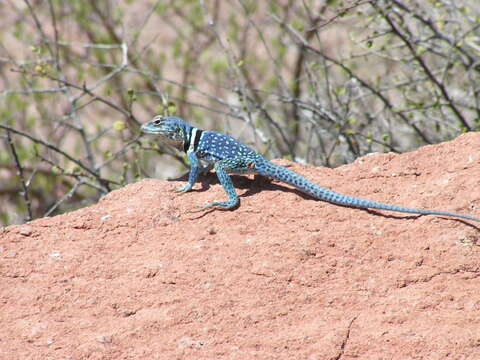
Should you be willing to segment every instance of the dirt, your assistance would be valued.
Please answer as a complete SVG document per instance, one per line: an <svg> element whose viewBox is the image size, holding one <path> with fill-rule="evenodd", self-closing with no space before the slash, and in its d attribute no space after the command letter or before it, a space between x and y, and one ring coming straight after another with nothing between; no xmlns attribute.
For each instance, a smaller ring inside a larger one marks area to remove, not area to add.
<svg viewBox="0 0 480 360"><path fill-rule="evenodd" d="M96 205L58 216L0 229L0 359L462 359L480 359L480 223L439 216L422 216L345 208L309 198L286 185L260 178L234 176L234 181L241 198L241 206L233 211L189 212L206 202L226 198L213 173L202 178L193 191L180 196L173 190L182 182L147 179L112 192ZM428 146L407 154L373 154L336 169L319 168L278 161L322 185L343 193L406 206L454 211L480 217L480 133L468 133L451 142Z"/></svg>

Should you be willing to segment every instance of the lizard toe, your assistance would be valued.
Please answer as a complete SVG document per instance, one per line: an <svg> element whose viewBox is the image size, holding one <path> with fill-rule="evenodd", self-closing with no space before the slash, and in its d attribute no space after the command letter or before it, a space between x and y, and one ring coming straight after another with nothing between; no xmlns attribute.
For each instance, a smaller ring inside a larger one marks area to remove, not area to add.
<svg viewBox="0 0 480 360"><path fill-rule="evenodd" d="M192 184L191 186L188 182L187 184L185 184L181 186L176 188L176 191L180 193L185 193L191 190L192 188Z"/></svg>

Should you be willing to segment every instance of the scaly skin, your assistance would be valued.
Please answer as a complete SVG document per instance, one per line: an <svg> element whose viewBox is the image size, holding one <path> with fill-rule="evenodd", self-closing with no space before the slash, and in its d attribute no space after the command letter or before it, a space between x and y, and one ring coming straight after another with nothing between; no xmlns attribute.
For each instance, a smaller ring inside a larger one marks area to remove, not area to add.
<svg viewBox="0 0 480 360"><path fill-rule="evenodd" d="M254 173L270 177L291 185L297 189L317 199L344 206L368 209L376 209L417 214L450 216L480 222L479 218L452 212L411 208L373 201L342 194L329 190L282 166L274 164L241 142L228 135L213 131L202 130L194 127L177 117L164 117L159 115L143 125L141 131L148 134L159 136L163 142L187 153L191 166L188 182L178 190L183 193L191 190L197 179L199 172L203 169L200 165L200 160L214 166L218 178L228 196L228 201L217 201L205 204L202 209L214 207L222 209L233 209L240 203L229 174L235 174Z"/></svg>

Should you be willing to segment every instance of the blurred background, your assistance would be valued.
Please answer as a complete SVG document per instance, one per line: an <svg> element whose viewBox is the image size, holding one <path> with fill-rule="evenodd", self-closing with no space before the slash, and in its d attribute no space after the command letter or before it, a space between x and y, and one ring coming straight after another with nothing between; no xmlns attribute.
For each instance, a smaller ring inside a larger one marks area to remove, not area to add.
<svg viewBox="0 0 480 360"><path fill-rule="evenodd" d="M477 0L400 0L366 1L304 0L300 1L208 0L1 0L0 10L0 224L20 223L35 218L57 214L91 204L110 191L145 177L165 178L183 173L187 164L184 155L155 143L155 138L139 137L138 126L158 114L176 114L198 127L226 132L250 145L269 158L284 158L320 166L338 167L370 152L402 152L451 139L462 133L480 129L480 8Z"/></svg>

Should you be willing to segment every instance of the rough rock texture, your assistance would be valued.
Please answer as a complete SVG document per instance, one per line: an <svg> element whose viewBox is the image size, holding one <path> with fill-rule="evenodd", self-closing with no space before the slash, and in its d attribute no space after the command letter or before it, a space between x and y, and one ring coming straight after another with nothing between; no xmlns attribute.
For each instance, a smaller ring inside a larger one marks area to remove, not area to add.
<svg viewBox="0 0 480 360"><path fill-rule="evenodd" d="M311 199L285 185L256 178L234 177L242 203L236 211L187 212L207 201L226 198L214 174L202 178L195 191L179 196L172 189L180 183L145 180L111 193L96 205L66 214L0 230L0 359L480 359L480 224L436 216L412 216L407 214L366 211L341 207ZM480 216L480 133L469 133L449 143L424 147L407 155L375 154L334 170L280 162L325 186L345 193L408 206L448 210Z"/></svg>

